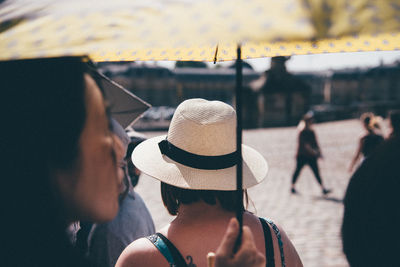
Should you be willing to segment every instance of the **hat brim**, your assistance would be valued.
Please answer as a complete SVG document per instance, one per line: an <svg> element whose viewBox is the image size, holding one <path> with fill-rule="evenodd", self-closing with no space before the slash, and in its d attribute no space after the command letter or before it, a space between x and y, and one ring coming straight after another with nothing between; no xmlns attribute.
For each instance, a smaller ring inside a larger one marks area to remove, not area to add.
<svg viewBox="0 0 400 267"><path fill-rule="evenodd" d="M166 138L166 135L150 138L143 142L136 147L132 154L132 161L137 168L146 174L165 183L181 188L203 190L214 190L229 191L236 190L236 166L228 168L216 170L206 170L189 167L176 162L161 153L159 149L158 143ZM261 154L255 150L245 145L242 145L243 169L243 189L249 188L261 182L266 177L268 170L268 164Z"/></svg>

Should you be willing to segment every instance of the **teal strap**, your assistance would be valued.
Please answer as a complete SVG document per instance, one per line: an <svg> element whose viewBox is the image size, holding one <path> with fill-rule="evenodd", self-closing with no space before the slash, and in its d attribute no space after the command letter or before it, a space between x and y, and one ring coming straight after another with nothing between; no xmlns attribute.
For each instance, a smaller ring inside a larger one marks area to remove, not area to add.
<svg viewBox="0 0 400 267"><path fill-rule="evenodd" d="M149 241L153 243L153 244L167 260L170 266L175 266L175 263L171 254L167 246L163 240L156 234L153 234L153 235L146 237Z"/></svg>
<svg viewBox="0 0 400 267"><path fill-rule="evenodd" d="M277 226L269 219L266 219L265 217L265 219L272 228L277 238L280 252L281 257L281 261L282 267L286 267L285 260L284 252L283 248L283 244L280 231L279 230Z"/></svg>

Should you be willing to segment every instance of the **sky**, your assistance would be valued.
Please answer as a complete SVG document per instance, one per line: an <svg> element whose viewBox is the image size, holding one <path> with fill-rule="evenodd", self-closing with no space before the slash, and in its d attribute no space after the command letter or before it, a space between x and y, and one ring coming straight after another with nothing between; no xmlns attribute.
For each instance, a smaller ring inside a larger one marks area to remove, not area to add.
<svg viewBox="0 0 400 267"><path fill-rule="evenodd" d="M365 52L343 53L321 54L292 56L291 58L287 63L287 69L292 72L312 72L350 68L366 68L379 66L381 64L387 65L399 61L400 63L400 51L381 51L377 52ZM268 69L270 65L270 59L266 58L247 60L245 61L251 64L256 71L262 72ZM170 68L174 67L175 62L171 61L163 61L159 62L148 63ZM233 62L224 62L216 64L225 65L229 65ZM209 63L209 67L215 67L215 64Z"/></svg>

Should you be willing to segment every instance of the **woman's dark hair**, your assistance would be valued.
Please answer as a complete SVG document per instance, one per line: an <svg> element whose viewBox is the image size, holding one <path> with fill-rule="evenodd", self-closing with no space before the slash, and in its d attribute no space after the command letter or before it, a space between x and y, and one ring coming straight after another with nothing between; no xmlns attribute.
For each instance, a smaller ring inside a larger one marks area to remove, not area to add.
<svg viewBox="0 0 400 267"><path fill-rule="evenodd" d="M363 119L363 122L365 125L369 125L371 118L372 117L367 116Z"/></svg>
<svg viewBox="0 0 400 267"><path fill-rule="evenodd" d="M390 134L393 136L397 135L397 137L400 133L400 110L391 110L389 114L391 124L393 132Z"/></svg>
<svg viewBox="0 0 400 267"><path fill-rule="evenodd" d="M380 128L379 123L378 123L374 114L370 112L366 112L361 115L360 119L365 126L369 131L373 131L374 129L378 129Z"/></svg>
<svg viewBox="0 0 400 267"><path fill-rule="evenodd" d="M145 140L146 139L142 138L131 137L131 141L128 145L127 152L125 156L125 160L127 161L127 170L129 177L131 181L132 187L136 187L138 183L139 179L139 174L138 176L135 172L136 168L132 161L131 156L133 152L133 151L139 144Z"/></svg>
<svg viewBox="0 0 400 267"><path fill-rule="evenodd" d="M234 212L237 208L237 202L236 191L203 190L196 190L179 188L165 183L161 182L161 193L163 202L168 211L172 215L177 215L178 209L181 204L189 204L194 203L198 201L203 201L210 205L214 205L218 202L224 210ZM248 203L248 199L247 192L248 191L244 190L245 206L244 204L246 210Z"/></svg>
<svg viewBox="0 0 400 267"><path fill-rule="evenodd" d="M400 167L399 163L400 155L400 137L393 137L385 142L373 155L365 159L361 166L354 174L350 180L344 200L344 212L342 228L342 232L343 250L349 262L352 267L398 266L398 253L400 250L400 245L399 241L400 235L400 208L399 210L400 196L399 192L400 184Z"/></svg>
<svg viewBox="0 0 400 267"><path fill-rule="evenodd" d="M2 125L1 133L2 173L1 186L5 192L2 195L3 215L2 223L6 233L2 235L3 251L2 263L6 265L21 266L79 266L80 264L72 249L65 233L65 219L64 209L53 184L54 182L50 174L53 169L70 169L77 164L79 156L79 139L84 127L86 117L84 72L88 72L87 65L82 58L68 57L62 58L20 60L0 62L1 103Z"/></svg>

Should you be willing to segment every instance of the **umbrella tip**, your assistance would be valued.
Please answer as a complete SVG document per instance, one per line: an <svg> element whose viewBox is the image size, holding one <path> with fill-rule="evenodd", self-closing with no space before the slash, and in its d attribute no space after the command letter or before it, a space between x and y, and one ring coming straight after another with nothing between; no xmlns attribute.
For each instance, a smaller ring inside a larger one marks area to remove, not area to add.
<svg viewBox="0 0 400 267"><path fill-rule="evenodd" d="M213 64L216 64L218 52L218 46L217 44L216 49L213 62L215 63Z"/></svg>

